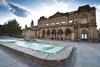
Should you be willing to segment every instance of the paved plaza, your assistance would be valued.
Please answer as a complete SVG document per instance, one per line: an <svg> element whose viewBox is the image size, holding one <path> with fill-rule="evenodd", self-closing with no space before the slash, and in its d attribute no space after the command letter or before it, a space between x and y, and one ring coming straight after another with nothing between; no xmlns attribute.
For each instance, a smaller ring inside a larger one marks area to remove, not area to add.
<svg viewBox="0 0 100 67"><path fill-rule="evenodd" d="M66 45L70 45L69 44L74 46L75 47L73 52L70 58L70 61L68 62L65 63L67 64L60 65L56 67L100 67L100 43L95 43L81 42L70 42L66 41L68 42L64 41L50 41L48 40L47 42L57 43L58 45L62 44ZM12 53L1 48L0 49L0 67L50 67L48 66L42 65L36 64L38 63L33 62L30 60L26 58L26 59L22 57L18 57L18 55L16 56L17 55L12 55ZM43 42L45 41L44 39Z"/></svg>

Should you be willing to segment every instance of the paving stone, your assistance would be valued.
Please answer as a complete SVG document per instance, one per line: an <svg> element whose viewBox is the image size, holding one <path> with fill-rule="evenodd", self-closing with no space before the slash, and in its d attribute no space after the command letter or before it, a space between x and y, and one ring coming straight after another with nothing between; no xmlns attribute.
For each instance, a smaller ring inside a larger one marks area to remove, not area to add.
<svg viewBox="0 0 100 67"><path fill-rule="evenodd" d="M55 44L56 43L60 43L56 45L62 44L65 45L72 45L76 48L75 51L74 51L72 56L71 57L70 61L68 62L65 63L67 64L60 65L57 67L100 67L100 43L95 43L81 42L70 42L66 41L68 42L64 41L52 41L46 40L46 42L51 42ZM34 63L36 62L30 62L30 65L27 65L23 63L19 62L19 60L15 60L15 58L13 58L10 56L5 52L1 50L0 51L0 67L26 67L24 66L29 67L49 67L47 66L43 65L45 66L39 66L41 65ZM9 59L9 64L8 62ZM44 39L43 41L45 41ZM23 62L25 62L24 60ZM7 65L9 66L6 66Z"/></svg>

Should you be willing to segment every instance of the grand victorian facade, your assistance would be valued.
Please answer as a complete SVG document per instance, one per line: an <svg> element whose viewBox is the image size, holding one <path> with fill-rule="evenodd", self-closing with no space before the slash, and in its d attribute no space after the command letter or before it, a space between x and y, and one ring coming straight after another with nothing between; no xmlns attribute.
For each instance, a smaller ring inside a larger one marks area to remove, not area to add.
<svg viewBox="0 0 100 67"><path fill-rule="evenodd" d="M85 40L89 41L93 41L97 39L97 33L96 18L96 11L95 7L91 7L88 5L84 5L86 6L80 6L78 9L78 10L72 12L62 13L58 12L52 16L48 17L50 18L40 17L40 19L38 21L38 26L37 26L35 31L36 35L35 37L43 39L49 39L60 40L64 40L79 41Z"/></svg>

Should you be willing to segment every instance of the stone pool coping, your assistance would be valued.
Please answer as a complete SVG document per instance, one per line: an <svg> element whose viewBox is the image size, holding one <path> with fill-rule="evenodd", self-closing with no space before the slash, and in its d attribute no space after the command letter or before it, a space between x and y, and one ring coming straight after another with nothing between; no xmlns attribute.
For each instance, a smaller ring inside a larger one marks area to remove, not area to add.
<svg viewBox="0 0 100 67"><path fill-rule="evenodd" d="M21 46L15 45L7 45L3 43L0 44L1 45L5 47L10 48L17 51L22 52L24 53L32 56L42 60L53 61L59 61L67 59L69 56L70 58L70 55L73 49L73 46L72 45L68 45L64 46L64 48L59 51L55 53L50 53L42 52L37 50L29 49L31 48L26 48Z"/></svg>

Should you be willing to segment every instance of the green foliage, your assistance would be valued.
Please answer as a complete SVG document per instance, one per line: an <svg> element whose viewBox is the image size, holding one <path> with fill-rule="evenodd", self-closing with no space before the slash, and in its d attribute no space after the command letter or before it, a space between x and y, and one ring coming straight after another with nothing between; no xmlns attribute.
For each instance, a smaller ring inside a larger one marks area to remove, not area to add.
<svg viewBox="0 0 100 67"><path fill-rule="evenodd" d="M0 26L0 30L1 34L0 35L9 36L19 36L21 34L22 30L21 31L21 26L19 26L19 25L15 19L13 20L11 20L6 23L5 24Z"/></svg>

